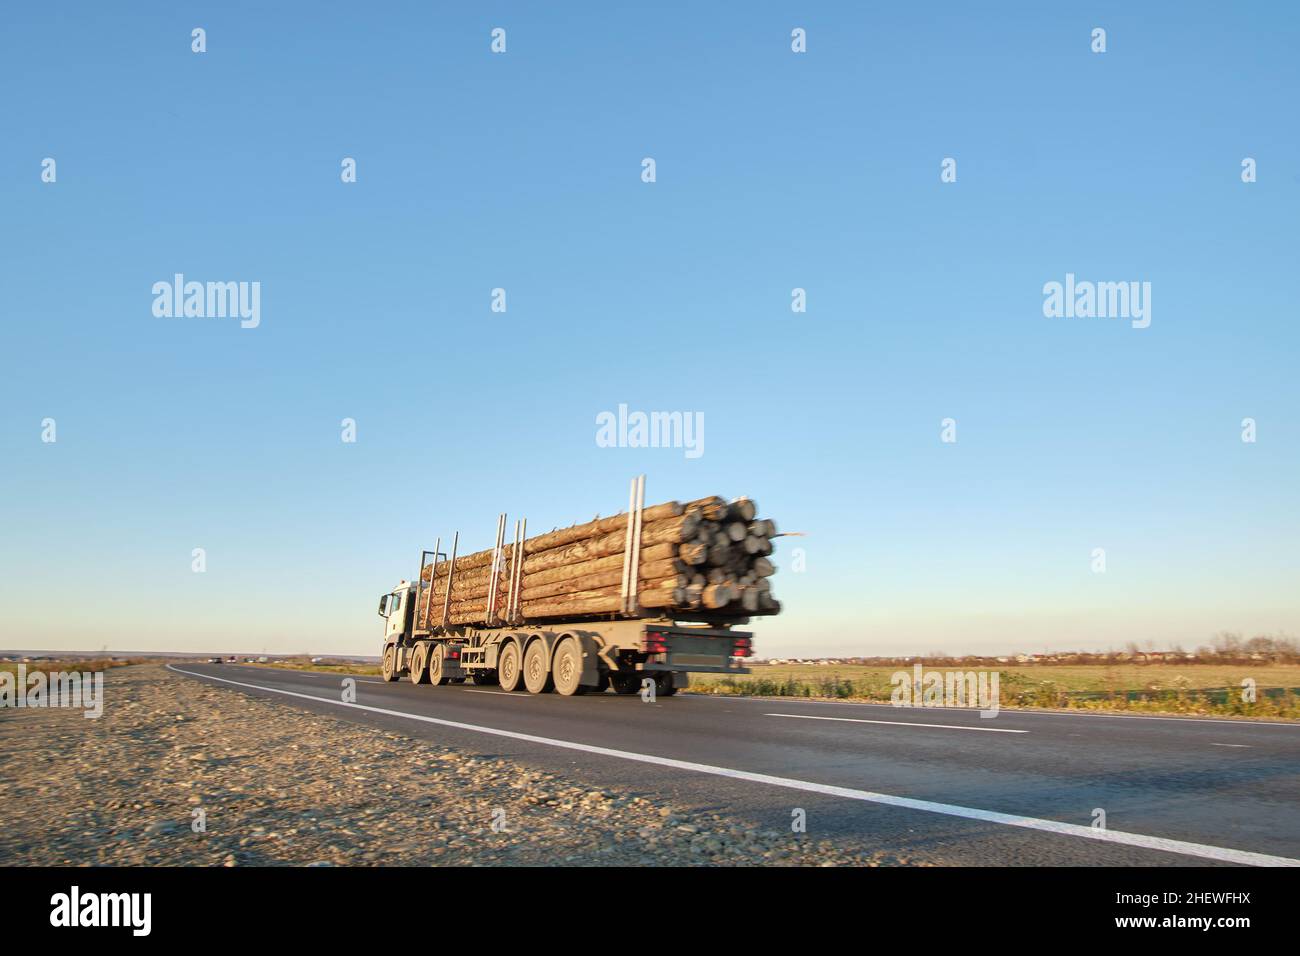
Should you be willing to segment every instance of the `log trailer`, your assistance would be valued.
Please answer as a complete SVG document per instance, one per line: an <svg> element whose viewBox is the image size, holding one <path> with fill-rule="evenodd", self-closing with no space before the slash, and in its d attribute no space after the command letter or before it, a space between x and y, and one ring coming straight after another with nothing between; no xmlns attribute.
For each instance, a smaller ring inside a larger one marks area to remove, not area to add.
<svg viewBox="0 0 1300 956"><path fill-rule="evenodd" d="M405 676L414 683L496 685L509 692L525 689L534 695L553 691L566 696L612 691L622 695L635 694L652 680L656 696L670 696L689 684L689 673L747 674L744 659L752 656L752 633L735 627L749 623L749 617L697 609L644 608L637 604L636 573L645 476L634 480L629 511L621 612L530 622L518 611L519 573L512 575L502 609L489 607L481 622L448 624L446 610L439 616L431 596L440 566L455 575L457 532L449 559L437 549L421 551L419 573L380 598L377 612L384 621L382 679L393 683ZM493 577L506 563L505 514L499 516L492 568ZM522 566L520 523L516 523L513 568ZM435 571L425 578L431 558ZM450 594L452 582L444 582L444 592Z"/></svg>

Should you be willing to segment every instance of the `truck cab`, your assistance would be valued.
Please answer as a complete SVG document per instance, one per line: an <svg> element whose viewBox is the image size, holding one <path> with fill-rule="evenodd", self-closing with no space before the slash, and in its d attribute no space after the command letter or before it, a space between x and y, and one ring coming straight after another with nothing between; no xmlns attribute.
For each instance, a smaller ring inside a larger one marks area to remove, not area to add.
<svg viewBox="0 0 1300 956"><path fill-rule="evenodd" d="M410 639L415 605L415 588L409 581L401 581L397 587L379 599L378 615L385 619L384 642L385 646L405 643Z"/></svg>

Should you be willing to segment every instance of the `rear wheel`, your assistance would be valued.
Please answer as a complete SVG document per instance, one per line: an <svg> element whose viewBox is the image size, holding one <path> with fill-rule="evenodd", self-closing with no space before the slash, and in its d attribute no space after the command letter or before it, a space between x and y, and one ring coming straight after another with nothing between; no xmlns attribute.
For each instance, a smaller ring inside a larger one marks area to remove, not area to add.
<svg viewBox="0 0 1300 956"><path fill-rule="evenodd" d="M636 693L640 686L640 681L637 675L627 675L615 674L610 676L610 682L616 693L620 695L630 695Z"/></svg>
<svg viewBox="0 0 1300 956"><path fill-rule="evenodd" d="M656 697L660 696L667 697L675 695L678 689L675 685L673 676L671 672L660 672L655 674L654 678L656 686Z"/></svg>
<svg viewBox="0 0 1300 956"><path fill-rule="evenodd" d="M498 677L501 688L506 691L514 691L520 687L522 671L518 644L511 640L501 650L498 660Z"/></svg>
<svg viewBox="0 0 1300 956"><path fill-rule="evenodd" d="M530 644L525 653L523 668L524 682L528 691L533 694L543 693L551 689L553 685L547 659L547 655L544 641L539 639Z"/></svg>
<svg viewBox="0 0 1300 956"><path fill-rule="evenodd" d="M429 684L429 653L430 649L428 644L418 644L413 654L409 674L411 682L415 684Z"/></svg>
<svg viewBox="0 0 1300 956"><path fill-rule="evenodd" d="M587 689L581 684L582 670L582 652L579 643L575 638L570 637L564 639L556 650L552 663L552 673L555 690L561 695L572 696L584 693Z"/></svg>
<svg viewBox="0 0 1300 956"><path fill-rule="evenodd" d="M441 647L430 647L428 655L428 675L427 682L436 685L445 685L448 681Z"/></svg>
<svg viewBox="0 0 1300 956"><path fill-rule="evenodd" d="M389 682L394 682L398 679L398 675L396 667L396 648L391 645L385 648L382 661L382 676L384 681Z"/></svg>

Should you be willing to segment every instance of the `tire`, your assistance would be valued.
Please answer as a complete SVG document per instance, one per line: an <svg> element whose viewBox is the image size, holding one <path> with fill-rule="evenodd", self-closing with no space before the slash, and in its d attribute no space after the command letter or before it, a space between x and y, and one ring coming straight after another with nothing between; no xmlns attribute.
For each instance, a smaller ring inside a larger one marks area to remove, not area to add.
<svg viewBox="0 0 1300 956"><path fill-rule="evenodd" d="M441 647L431 646L428 658L428 683L438 686L446 685L448 681Z"/></svg>
<svg viewBox="0 0 1300 956"><path fill-rule="evenodd" d="M396 648L391 645L385 648L382 660L382 676L384 681L389 682L396 682L398 679L398 674L396 668Z"/></svg>
<svg viewBox="0 0 1300 956"><path fill-rule="evenodd" d="M474 684L478 686L492 685L497 683L496 673L491 670L486 672L476 672L472 674L471 679Z"/></svg>
<svg viewBox="0 0 1300 956"><path fill-rule="evenodd" d="M503 690L513 692L520 687L522 680L522 666L518 644L514 641L509 641L500 651L497 670L499 683Z"/></svg>
<svg viewBox="0 0 1300 956"><path fill-rule="evenodd" d="M640 677L636 674L625 675L619 674L612 674L610 678L611 685L617 694L626 696L634 694L638 692L640 688Z"/></svg>
<svg viewBox="0 0 1300 956"><path fill-rule="evenodd" d="M429 684L429 669L430 647L427 643L417 645L414 651L409 672L409 676L412 684Z"/></svg>
<svg viewBox="0 0 1300 956"><path fill-rule="evenodd" d="M555 653L551 664L552 677L555 691L564 696L572 696L584 694L588 689L581 684L582 670L582 650L579 641L572 637L562 639Z"/></svg>
<svg viewBox="0 0 1300 956"><path fill-rule="evenodd" d="M524 683L529 693L540 694L549 691L554 687L544 640L537 640L529 645L525 653L523 667Z"/></svg>
<svg viewBox="0 0 1300 956"><path fill-rule="evenodd" d="M594 693L603 693L610 687L610 674L606 671L602 671L600 674L598 683L592 691Z"/></svg>
<svg viewBox="0 0 1300 956"><path fill-rule="evenodd" d="M669 697L675 695L678 689L675 685L673 676L671 672L658 672L654 675L655 685L656 697Z"/></svg>

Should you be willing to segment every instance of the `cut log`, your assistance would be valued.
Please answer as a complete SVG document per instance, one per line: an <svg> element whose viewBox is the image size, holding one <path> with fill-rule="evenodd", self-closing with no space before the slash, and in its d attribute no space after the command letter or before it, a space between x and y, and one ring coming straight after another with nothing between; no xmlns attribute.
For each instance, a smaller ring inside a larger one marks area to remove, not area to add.
<svg viewBox="0 0 1300 956"><path fill-rule="evenodd" d="M526 575L572 563L622 553L625 546L625 532L616 531L529 556L523 561L523 570ZM662 543L678 543L693 534L697 519L689 514L658 521L642 526L641 548Z"/></svg>
<svg viewBox="0 0 1300 956"><path fill-rule="evenodd" d="M750 499L742 497L734 500L728 505L728 516L734 520L738 520L746 523L754 520L757 510L756 504Z"/></svg>
<svg viewBox="0 0 1300 956"><path fill-rule="evenodd" d="M615 568L608 570L577 576L546 584L535 585L526 582L521 592L524 602L532 601L557 595L580 592L611 585L622 585L622 568ZM642 565L639 573L638 584L672 577L675 581L687 577L678 573L672 558Z"/></svg>
<svg viewBox="0 0 1300 956"><path fill-rule="evenodd" d="M530 537L522 541L522 549L525 556L536 554L572 543L620 530L625 533L628 517L626 513L616 515ZM642 510L642 527L661 520L683 516L686 507L677 501L671 501L647 507ZM457 573L491 566L496 549L490 548L485 550L461 556L456 559L455 566ZM434 567L439 577L445 577L450 563L444 561L427 567L423 575L427 582ZM512 549L513 545L509 543L502 548L508 554Z"/></svg>
<svg viewBox="0 0 1300 956"><path fill-rule="evenodd" d="M677 553L680 558L689 565L699 565L706 562L708 554L708 546L698 541L679 545Z"/></svg>
<svg viewBox="0 0 1300 956"><path fill-rule="evenodd" d="M699 513L709 520L716 521L723 519L727 514L728 508L727 503L721 498L714 495L687 502L684 507L687 513L694 511Z"/></svg>
<svg viewBox="0 0 1300 956"><path fill-rule="evenodd" d="M713 609L724 607L734 599L735 593L734 589L727 583L709 585L703 590L702 599L704 606Z"/></svg>
<svg viewBox="0 0 1300 956"><path fill-rule="evenodd" d="M624 556L621 549L619 553L600 558L576 562L533 573L527 573L527 561L525 561L525 573L522 578L522 587L526 589L534 586L543 585L612 569L622 570ZM669 542L665 542L647 547L642 547L640 553L642 570L648 564L661 560L673 558L682 546Z"/></svg>

